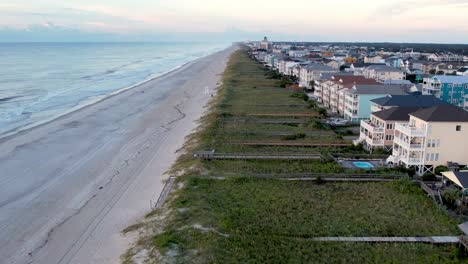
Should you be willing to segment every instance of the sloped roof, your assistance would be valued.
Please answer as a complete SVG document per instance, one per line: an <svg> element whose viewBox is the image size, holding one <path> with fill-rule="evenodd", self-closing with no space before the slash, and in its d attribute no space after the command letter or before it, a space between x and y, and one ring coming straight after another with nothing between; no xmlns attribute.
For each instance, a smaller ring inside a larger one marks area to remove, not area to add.
<svg viewBox="0 0 468 264"><path fill-rule="evenodd" d="M349 75L347 76L332 76L335 78L331 80L337 84L339 84L349 88L356 84L380 84L374 79L369 79L362 76Z"/></svg>
<svg viewBox="0 0 468 264"><path fill-rule="evenodd" d="M408 107L412 106L425 108L430 107L441 104L446 104L445 102L439 99L432 95L390 95L385 97L377 98L370 101L381 106L389 106Z"/></svg>
<svg viewBox="0 0 468 264"><path fill-rule="evenodd" d="M327 65L315 63L311 63L311 64L304 66L305 69L315 71L335 71L337 70Z"/></svg>
<svg viewBox="0 0 468 264"><path fill-rule="evenodd" d="M464 189L468 188L468 171L460 171L456 172L452 171L445 171L447 172L442 172L443 177L444 176L453 182L460 187Z"/></svg>
<svg viewBox="0 0 468 264"><path fill-rule="evenodd" d="M468 112L459 107L453 105L447 104L443 104L419 110L411 114L412 116L416 117L425 121L436 122L468 122Z"/></svg>
<svg viewBox="0 0 468 264"><path fill-rule="evenodd" d="M413 107L395 107L372 113L372 115L373 115L381 119L391 121L407 121L410 119L409 114L414 112L420 109L419 107Z"/></svg>
<svg viewBox="0 0 468 264"><path fill-rule="evenodd" d="M397 95L404 95L411 91L409 91L412 86L406 85L395 85L373 84L358 84L353 86L350 90L351 93L356 94L368 94Z"/></svg>

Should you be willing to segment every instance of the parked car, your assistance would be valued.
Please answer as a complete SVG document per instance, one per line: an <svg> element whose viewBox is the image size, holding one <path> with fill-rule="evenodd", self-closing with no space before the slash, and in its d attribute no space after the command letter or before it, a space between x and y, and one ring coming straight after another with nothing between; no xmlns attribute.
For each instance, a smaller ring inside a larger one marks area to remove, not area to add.
<svg viewBox="0 0 468 264"><path fill-rule="evenodd" d="M349 125L349 121L344 119L338 118L331 118L326 121L327 124L331 126L345 126Z"/></svg>

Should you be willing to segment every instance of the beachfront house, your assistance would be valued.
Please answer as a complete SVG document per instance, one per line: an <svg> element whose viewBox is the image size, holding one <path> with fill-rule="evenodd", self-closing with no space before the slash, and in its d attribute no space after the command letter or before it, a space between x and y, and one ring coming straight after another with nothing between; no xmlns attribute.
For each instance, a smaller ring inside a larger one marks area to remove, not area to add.
<svg viewBox="0 0 468 264"><path fill-rule="evenodd" d="M315 80L319 80L320 78L320 74L323 73L329 73L336 72L336 69L326 65L316 63L312 63L301 67L300 71L299 84L301 87L310 88L310 82Z"/></svg>
<svg viewBox="0 0 468 264"><path fill-rule="evenodd" d="M396 124L395 127L393 150L392 154L387 160L387 162L404 166L408 168L412 167L416 169L417 173L421 175L427 172L433 172L434 168L440 165L447 166L448 163L468 164L468 152L463 150L468 150L468 113L461 108L448 104L443 104L432 107L418 110L409 114L410 118L408 124Z"/></svg>
<svg viewBox="0 0 468 264"><path fill-rule="evenodd" d="M321 86L321 101L325 107L327 107L331 109L333 113L344 114L344 99L345 91L352 88L355 84L379 84L373 79L368 79L362 76L356 76L351 75L347 76L333 76L328 80L324 82Z"/></svg>
<svg viewBox="0 0 468 264"><path fill-rule="evenodd" d="M371 100L385 96L390 95L403 95L412 93L418 90L414 85L385 85L381 84L373 85L360 85L355 85L345 93L345 101L344 118L352 122L357 123L361 120L368 119L370 118L371 110Z"/></svg>
<svg viewBox="0 0 468 264"><path fill-rule="evenodd" d="M387 150L391 150L393 146L393 142L395 131L395 126L397 123L402 124L408 123L410 118L409 114L418 110L420 107L409 106L411 107L395 107L371 113L369 120L361 120L360 127L360 135L358 139L354 141L354 144L363 144L365 149L371 152L376 149L381 148Z"/></svg>
<svg viewBox="0 0 468 264"><path fill-rule="evenodd" d="M428 94L433 95L448 103L452 104L456 106L462 107L466 110L468 110L468 76L456 76L440 75L436 75L429 78L423 78L423 85L422 94Z"/></svg>

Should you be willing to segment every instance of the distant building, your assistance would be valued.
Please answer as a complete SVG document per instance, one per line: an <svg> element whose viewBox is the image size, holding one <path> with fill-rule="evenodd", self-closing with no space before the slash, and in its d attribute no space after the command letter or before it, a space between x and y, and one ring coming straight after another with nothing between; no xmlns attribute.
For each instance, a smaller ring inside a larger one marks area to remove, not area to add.
<svg viewBox="0 0 468 264"><path fill-rule="evenodd" d="M436 75L429 78L424 78L423 83L423 87L422 94L430 94L435 96L443 101L463 108L468 111L468 76L439 75Z"/></svg>
<svg viewBox="0 0 468 264"><path fill-rule="evenodd" d="M268 40L266 36L265 36L263 40L260 43L260 47L261 49L270 50L272 47L271 43Z"/></svg>
<svg viewBox="0 0 468 264"><path fill-rule="evenodd" d="M386 80L403 80L405 77L405 72L399 69L386 65L374 65L366 67L363 71L363 75L367 78L372 78L382 82Z"/></svg>

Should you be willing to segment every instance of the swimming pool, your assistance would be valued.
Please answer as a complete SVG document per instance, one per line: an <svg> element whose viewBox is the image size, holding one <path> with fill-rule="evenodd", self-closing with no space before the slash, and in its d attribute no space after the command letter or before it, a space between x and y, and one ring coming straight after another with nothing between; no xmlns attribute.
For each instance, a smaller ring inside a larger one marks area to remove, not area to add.
<svg viewBox="0 0 468 264"><path fill-rule="evenodd" d="M370 169L375 167L371 164L372 163L367 162L353 162L353 165L358 168L365 169Z"/></svg>

